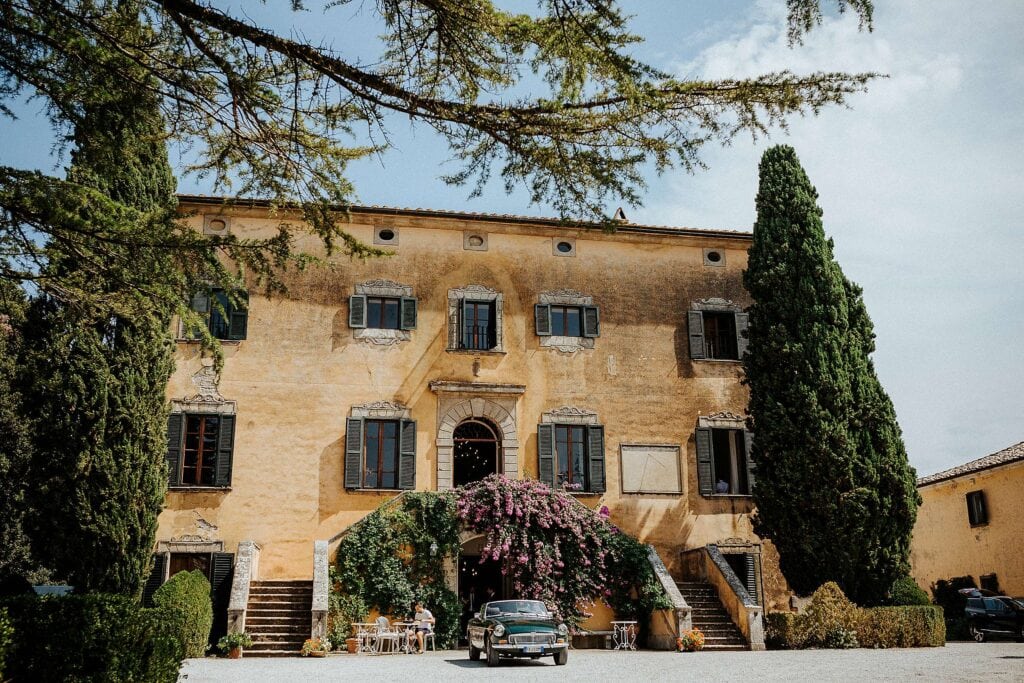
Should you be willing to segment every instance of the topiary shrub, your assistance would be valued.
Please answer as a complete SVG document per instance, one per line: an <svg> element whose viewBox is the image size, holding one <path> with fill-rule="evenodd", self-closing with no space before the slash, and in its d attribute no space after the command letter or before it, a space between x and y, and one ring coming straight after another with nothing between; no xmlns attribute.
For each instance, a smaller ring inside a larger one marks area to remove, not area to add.
<svg viewBox="0 0 1024 683"><path fill-rule="evenodd" d="M887 602L893 606L923 606L932 604L927 594L910 576L905 576L896 580L890 589Z"/></svg>
<svg viewBox="0 0 1024 683"><path fill-rule="evenodd" d="M804 647L843 648L857 647L856 632L860 616L858 607L848 599L835 582L829 582L824 584L815 591L806 612L802 617L801 627L804 632Z"/></svg>
<svg viewBox="0 0 1024 683"><path fill-rule="evenodd" d="M186 658L203 657L206 651L213 621L213 612L210 594L211 588L209 581L201 571L178 572L154 592L153 601L156 606L167 611L167 618L174 623L183 647Z"/></svg>
<svg viewBox="0 0 1024 683"><path fill-rule="evenodd" d="M941 608L937 606L918 606L879 607L862 610L861 618L857 628L857 636L861 646L881 648L904 647L937 647L945 644L945 624Z"/></svg>
<svg viewBox="0 0 1024 683"><path fill-rule="evenodd" d="M2 604L8 611L14 631L14 637L4 676L17 681L125 682L170 683L176 681L184 651L177 632L176 618L164 609L142 609L136 601L120 595L87 594L44 597L27 596L5 599Z"/></svg>

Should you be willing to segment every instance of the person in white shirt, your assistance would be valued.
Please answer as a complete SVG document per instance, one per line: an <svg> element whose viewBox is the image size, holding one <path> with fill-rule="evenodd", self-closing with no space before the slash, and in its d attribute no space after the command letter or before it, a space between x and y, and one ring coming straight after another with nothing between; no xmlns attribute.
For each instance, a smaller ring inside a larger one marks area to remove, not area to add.
<svg viewBox="0 0 1024 683"><path fill-rule="evenodd" d="M425 650L425 644L424 642L425 634L431 632L435 619L431 612L423 606L421 602L417 602L415 606L415 615L414 619L415 625L415 634L417 646L416 654L422 654ZM410 647L413 633L411 630L408 634L410 642Z"/></svg>

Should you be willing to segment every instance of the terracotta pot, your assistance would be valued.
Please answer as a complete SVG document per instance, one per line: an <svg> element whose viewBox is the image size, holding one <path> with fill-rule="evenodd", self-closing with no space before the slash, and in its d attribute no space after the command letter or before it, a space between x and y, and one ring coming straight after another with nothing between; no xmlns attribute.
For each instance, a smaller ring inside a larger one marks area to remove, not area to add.
<svg viewBox="0 0 1024 683"><path fill-rule="evenodd" d="M228 659L238 659L242 658L242 649L239 645L239 647L234 647L229 650L228 655Z"/></svg>
<svg viewBox="0 0 1024 683"><path fill-rule="evenodd" d="M358 644L359 642L357 638L349 638L345 640L348 654L356 654L358 651Z"/></svg>
<svg viewBox="0 0 1024 683"><path fill-rule="evenodd" d="M311 651L308 656L315 657L326 657L327 653L328 652L322 651Z"/></svg>

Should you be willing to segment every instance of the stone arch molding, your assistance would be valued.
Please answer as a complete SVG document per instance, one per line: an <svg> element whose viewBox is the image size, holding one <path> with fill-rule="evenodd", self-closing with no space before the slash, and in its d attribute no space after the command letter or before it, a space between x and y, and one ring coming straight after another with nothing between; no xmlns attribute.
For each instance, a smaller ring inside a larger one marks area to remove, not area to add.
<svg viewBox="0 0 1024 683"><path fill-rule="evenodd" d="M436 443L437 447L437 468L438 490L447 490L453 487L454 430L459 423L470 417L490 419L501 431L502 473L511 478L518 478L518 457L520 446L517 435L516 419L513 413L493 401L483 398L477 397L463 400L450 406L440 420Z"/></svg>

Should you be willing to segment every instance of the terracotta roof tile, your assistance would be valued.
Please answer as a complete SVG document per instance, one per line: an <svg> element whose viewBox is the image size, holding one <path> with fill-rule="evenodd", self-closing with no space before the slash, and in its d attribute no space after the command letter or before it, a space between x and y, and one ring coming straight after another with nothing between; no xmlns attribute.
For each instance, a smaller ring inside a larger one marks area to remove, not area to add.
<svg viewBox="0 0 1024 683"><path fill-rule="evenodd" d="M937 473L917 479L918 487L958 477L1002 465L1024 460L1024 442L1021 442L989 455Z"/></svg>

